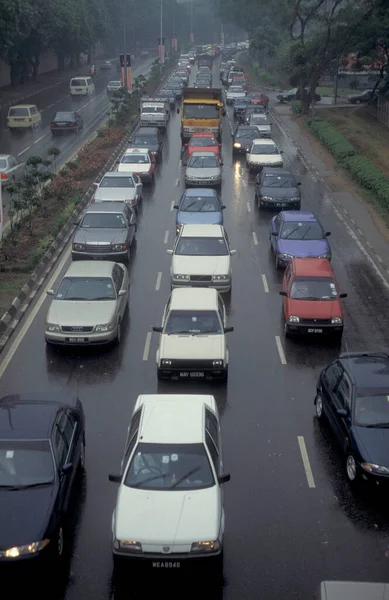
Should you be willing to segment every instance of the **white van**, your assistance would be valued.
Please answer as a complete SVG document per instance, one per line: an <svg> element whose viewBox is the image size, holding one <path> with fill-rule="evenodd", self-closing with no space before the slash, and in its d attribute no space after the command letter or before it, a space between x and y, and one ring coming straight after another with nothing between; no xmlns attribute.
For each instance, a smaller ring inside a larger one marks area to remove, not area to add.
<svg viewBox="0 0 389 600"><path fill-rule="evenodd" d="M95 87L91 77L89 76L82 76L78 77L70 79L70 96L88 96L93 94L95 90Z"/></svg>

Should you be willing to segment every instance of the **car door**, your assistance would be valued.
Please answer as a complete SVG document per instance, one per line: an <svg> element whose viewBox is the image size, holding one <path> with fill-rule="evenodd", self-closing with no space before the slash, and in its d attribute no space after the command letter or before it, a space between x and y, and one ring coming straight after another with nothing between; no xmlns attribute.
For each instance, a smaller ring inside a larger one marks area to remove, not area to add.
<svg viewBox="0 0 389 600"><path fill-rule="evenodd" d="M283 286L283 291L288 295L285 297L283 297L283 307L285 320L287 321L289 317L289 301L292 283L293 281L293 276L292 265L293 264L289 263L286 269L284 274L282 286Z"/></svg>
<svg viewBox="0 0 389 600"><path fill-rule="evenodd" d="M126 294L122 296L119 296L119 293L123 288L124 279L125 273L123 269L116 263L113 268L113 280L117 296L117 316L123 316L127 302L128 292L126 289Z"/></svg>
<svg viewBox="0 0 389 600"><path fill-rule="evenodd" d="M58 456L59 472L59 491L61 511L63 513L67 512L70 499L73 482L76 474L77 466L74 462L76 458L77 444L77 440L75 435L76 429L76 423L74 418L69 412L62 410L58 416L55 425L55 448ZM71 463L74 467L65 473L62 472L63 467Z"/></svg>
<svg viewBox="0 0 389 600"><path fill-rule="evenodd" d="M167 318L169 314L171 302L171 293L170 295L164 310L162 320L162 327L164 327L166 323Z"/></svg>
<svg viewBox="0 0 389 600"><path fill-rule="evenodd" d="M276 217L272 219L271 224L271 244L275 252L276 249L278 236L279 235L283 219L281 213L279 213ZM274 236L273 233L277 233Z"/></svg>
<svg viewBox="0 0 389 600"><path fill-rule="evenodd" d="M205 413L205 424L206 442L216 473L216 477L219 477L223 471L223 466L221 454L220 441L220 427L217 419L214 413L210 409L206 408Z"/></svg>
<svg viewBox="0 0 389 600"><path fill-rule="evenodd" d="M337 403L334 397L337 384L343 374L344 369L339 361L336 361L324 370L321 376L321 391L323 402L323 408L331 427L335 431L337 427L336 422L337 415L336 411L337 407Z"/></svg>
<svg viewBox="0 0 389 600"><path fill-rule="evenodd" d="M135 412L133 416L129 427L125 446L125 449L121 465L121 473L122 475L127 466L133 450L137 441L139 431L139 427L142 413L142 407Z"/></svg>
<svg viewBox="0 0 389 600"><path fill-rule="evenodd" d="M352 384L346 372L344 370L342 376L338 381L334 391L334 404L337 409L341 409L346 411L346 415L341 415L336 412L335 415L336 434L343 451L345 452L349 444L351 420L351 404Z"/></svg>
<svg viewBox="0 0 389 600"><path fill-rule="evenodd" d="M125 205L124 210L126 219L127 227L127 236L129 247L133 243L136 234L137 228L137 224L136 215L134 209L129 205Z"/></svg>
<svg viewBox="0 0 389 600"><path fill-rule="evenodd" d="M224 328L225 327L227 326L227 317L226 313L225 304L220 294L218 294L218 311L220 319Z"/></svg>

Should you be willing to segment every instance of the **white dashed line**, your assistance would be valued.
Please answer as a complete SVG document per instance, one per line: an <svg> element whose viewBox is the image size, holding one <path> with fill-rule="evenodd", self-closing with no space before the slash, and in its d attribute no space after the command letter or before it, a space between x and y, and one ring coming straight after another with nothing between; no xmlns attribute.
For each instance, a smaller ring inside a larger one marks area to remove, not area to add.
<svg viewBox="0 0 389 600"><path fill-rule="evenodd" d="M251 211L251 207L249 202L246 202L247 210L250 214Z"/></svg>
<svg viewBox="0 0 389 600"><path fill-rule="evenodd" d="M378 255L376 255L376 257L380 263L383 263L384 262L382 258Z"/></svg>
<svg viewBox="0 0 389 600"><path fill-rule="evenodd" d="M175 184L177 187L179 184L180 180L181 179L177 178Z"/></svg>
<svg viewBox="0 0 389 600"><path fill-rule="evenodd" d="M44 140L45 135L42 135L42 136L38 138L38 139L34 141L34 145L35 144L42 140L43 138Z"/></svg>
<svg viewBox="0 0 389 600"><path fill-rule="evenodd" d="M287 364L287 363L284 351L282 345L281 340L279 336L275 336L275 339L277 347L281 362L283 365Z"/></svg>
<svg viewBox="0 0 389 600"><path fill-rule="evenodd" d="M179 162L179 168L181 168L182 164L182 159L180 159Z"/></svg>
<svg viewBox="0 0 389 600"><path fill-rule="evenodd" d="M256 232L252 232L253 239L254 243L254 245L258 245L258 240Z"/></svg>
<svg viewBox="0 0 389 600"><path fill-rule="evenodd" d="M242 179L242 181L244 188L247 188L247 181L244 179Z"/></svg>
<svg viewBox="0 0 389 600"><path fill-rule="evenodd" d="M269 293L269 289L266 276L267 275L263 274L261 275L262 279L265 293Z"/></svg>
<svg viewBox="0 0 389 600"><path fill-rule="evenodd" d="M52 108L55 104L56 103L54 103L50 104L50 105L45 108L48 109Z"/></svg>
<svg viewBox="0 0 389 600"><path fill-rule="evenodd" d="M173 200L171 203L170 211L173 211L174 209L175 202Z"/></svg>
<svg viewBox="0 0 389 600"><path fill-rule="evenodd" d="M152 333L150 332L148 332L146 336L146 338L143 356L143 361L147 361L148 359L150 348Z"/></svg>
<svg viewBox="0 0 389 600"><path fill-rule="evenodd" d="M18 152L18 156L20 156L30 149L32 147L30 146L26 148L19 153Z"/></svg>
<svg viewBox="0 0 389 600"><path fill-rule="evenodd" d="M304 436L299 436L297 437L304 468L309 488L316 488L315 484L310 463L305 443Z"/></svg>
<svg viewBox="0 0 389 600"><path fill-rule="evenodd" d="M156 284L155 289L157 291L161 290L160 289L161 282L162 276L162 272L158 272Z"/></svg>
<svg viewBox="0 0 389 600"><path fill-rule="evenodd" d="M164 238L164 244L167 244L168 242L169 234L169 230L166 230Z"/></svg>

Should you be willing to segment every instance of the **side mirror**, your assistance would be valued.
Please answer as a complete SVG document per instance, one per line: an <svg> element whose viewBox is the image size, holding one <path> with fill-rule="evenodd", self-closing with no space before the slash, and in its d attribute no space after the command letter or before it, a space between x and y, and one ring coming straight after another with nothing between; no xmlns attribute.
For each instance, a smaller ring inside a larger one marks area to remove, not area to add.
<svg viewBox="0 0 389 600"><path fill-rule="evenodd" d="M281 154L283 154L285 152L281 150L280 153Z"/></svg>
<svg viewBox="0 0 389 600"><path fill-rule="evenodd" d="M225 327L224 329L224 333L229 333L234 331L234 327Z"/></svg>
<svg viewBox="0 0 389 600"><path fill-rule="evenodd" d="M99 186L99 183L97 182L95 182L91 185Z"/></svg>
<svg viewBox="0 0 389 600"><path fill-rule="evenodd" d="M231 478L231 476L230 474L226 474L219 477L218 476L218 480L219 484L223 484L229 482Z"/></svg>
<svg viewBox="0 0 389 600"><path fill-rule="evenodd" d="M175 209L179 209L179 205L177 204L175 204L173 208Z"/></svg>
<svg viewBox="0 0 389 600"><path fill-rule="evenodd" d="M272 231L274 232L271 232L272 237L273 236L277 236L278 235L276 231Z"/></svg>
<svg viewBox="0 0 389 600"><path fill-rule="evenodd" d="M180 114L180 108L176 108L178 109L176 110L177 114Z"/></svg>
<svg viewBox="0 0 389 600"><path fill-rule="evenodd" d="M279 294L281 296L287 297L287 293L284 291L280 291Z"/></svg>
<svg viewBox="0 0 389 600"><path fill-rule="evenodd" d="M121 481L122 477L119 475L110 474L109 477L109 481L112 482L117 483L121 483Z"/></svg>
<svg viewBox="0 0 389 600"><path fill-rule="evenodd" d="M125 296L127 293L128 292L124 289L121 289L118 294L119 297Z"/></svg>
<svg viewBox="0 0 389 600"><path fill-rule="evenodd" d="M223 210L227 207L225 205L221 205L221 210Z"/></svg>
<svg viewBox="0 0 389 600"><path fill-rule="evenodd" d="M340 299L345 298L349 295L347 293L343 293L339 295L339 297Z"/></svg>
<svg viewBox="0 0 389 600"><path fill-rule="evenodd" d="M236 255L236 251L237 252L234 248L233 250L230 250L230 255L232 256Z"/></svg>
<svg viewBox="0 0 389 600"><path fill-rule="evenodd" d="M337 409L337 411L336 411L339 416L346 417L348 414L347 410L343 409Z"/></svg>
<svg viewBox="0 0 389 600"><path fill-rule="evenodd" d="M61 474L63 475L67 474L71 472L73 468L73 463L68 463L64 465L61 470Z"/></svg>
<svg viewBox="0 0 389 600"><path fill-rule="evenodd" d="M153 331L158 333L162 333L163 329L164 328L160 327L153 326L152 329Z"/></svg>
<svg viewBox="0 0 389 600"><path fill-rule="evenodd" d="M46 294L48 295L52 295L53 297L54 293L54 290L52 289L48 289L47 291L46 289Z"/></svg>
<svg viewBox="0 0 389 600"><path fill-rule="evenodd" d="M301 186L302 185L301 182L297 182L297 186Z"/></svg>
<svg viewBox="0 0 389 600"><path fill-rule="evenodd" d="M74 220L73 225L78 226L79 226L80 222L81 221L75 221Z"/></svg>
<svg viewBox="0 0 389 600"><path fill-rule="evenodd" d="M220 161L220 166L223 166L224 162L223 164L223 161Z"/></svg>
<svg viewBox="0 0 389 600"><path fill-rule="evenodd" d="M325 235L325 237L329 237L331 234L331 232L326 232Z"/></svg>
<svg viewBox="0 0 389 600"><path fill-rule="evenodd" d="M173 255L173 250L171 249L167 249L166 252L168 255Z"/></svg>

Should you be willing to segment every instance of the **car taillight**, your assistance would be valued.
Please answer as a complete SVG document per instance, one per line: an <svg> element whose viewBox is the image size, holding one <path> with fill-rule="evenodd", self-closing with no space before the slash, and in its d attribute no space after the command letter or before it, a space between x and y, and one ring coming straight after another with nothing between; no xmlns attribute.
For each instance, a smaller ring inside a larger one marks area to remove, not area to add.
<svg viewBox="0 0 389 600"><path fill-rule="evenodd" d="M6 173L1 173L1 179L4 180L8 179L8 177Z"/></svg>
<svg viewBox="0 0 389 600"><path fill-rule="evenodd" d="M33 121L32 120L31 116L30 118L29 116L29 122Z"/></svg>
<svg viewBox="0 0 389 600"><path fill-rule="evenodd" d="M76 124L74 122L70 122L66 125L70 126L74 126Z"/></svg>
<svg viewBox="0 0 389 600"><path fill-rule="evenodd" d="M56 125L53 121L50 125L51 128L55 127L55 125Z"/></svg>

